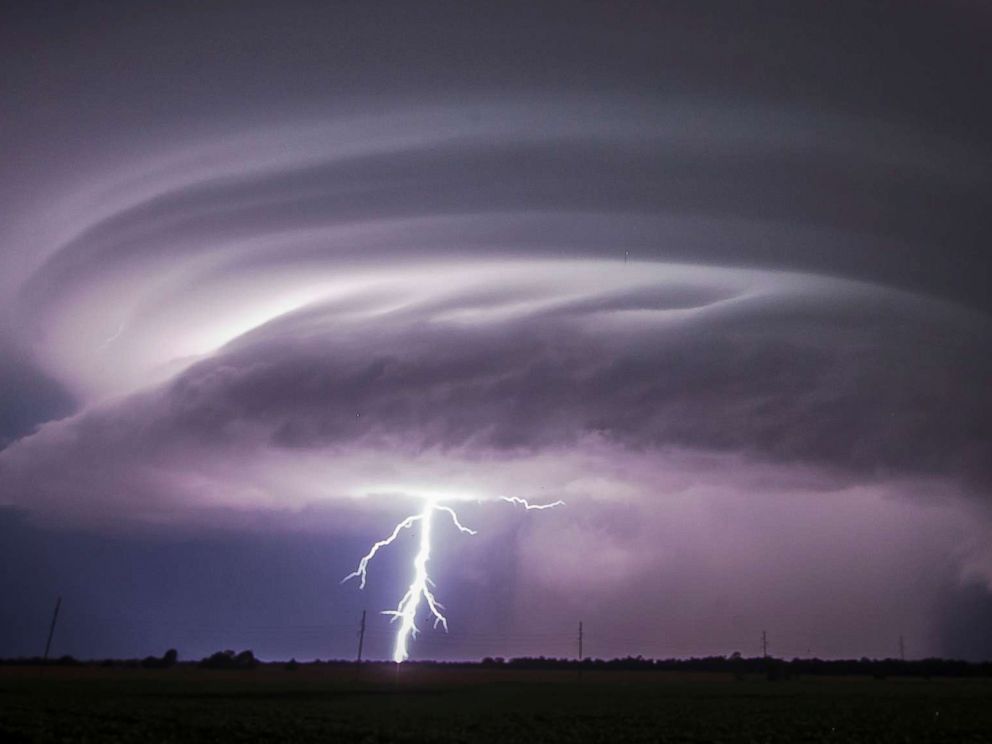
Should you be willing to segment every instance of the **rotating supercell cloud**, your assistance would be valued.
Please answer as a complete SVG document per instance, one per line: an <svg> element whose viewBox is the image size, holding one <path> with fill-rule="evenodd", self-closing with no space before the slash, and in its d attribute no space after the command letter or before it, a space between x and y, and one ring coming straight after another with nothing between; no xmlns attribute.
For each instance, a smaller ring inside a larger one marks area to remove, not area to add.
<svg viewBox="0 0 992 744"><path fill-rule="evenodd" d="M990 650L977 628L991 612L992 333L987 244L992 218L990 107L969 94L990 80L979 45L990 16L976 5L879 4L858 36L844 36L857 6L833 5L767 26L764 14L716 4L710 12L680 4L502 9L473 16L465 8L225 6L126 12L122 6L4 10L4 85L2 265L0 488L6 559L24 567L3 579L7 593L31 585L26 606L3 609L12 654L30 642L23 617L58 587L83 610L68 642L113 653L164 643L167 626L203 626L217 614L265 654L348 655L358 608L391 611L401 628L425 631L410 646L382 616L378 655L394 658L566 653L573 620L584 619L595 654L695 655L745 650L769 627L781 654L886 655L903 633L917 652L981 656ZM359 582L338 583L396 525L395 545L361 566Z"/></svg>

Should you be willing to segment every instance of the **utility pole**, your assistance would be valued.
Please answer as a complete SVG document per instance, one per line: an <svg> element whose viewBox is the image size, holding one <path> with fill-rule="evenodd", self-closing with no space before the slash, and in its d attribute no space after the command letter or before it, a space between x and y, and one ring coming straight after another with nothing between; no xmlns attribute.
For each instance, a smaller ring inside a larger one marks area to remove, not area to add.
<svg viewBox="0 0 992 744"><path fill-rule="evenodd" d="M363 610L361 618L360 627L358 635L359 639L358 643L357 660L357 664L361 665L363 653L363 647L366 624L366 610Z"/></svg>
<svg viewBox="0 0 992 744"><path fill-rule="evenodd" d="M767 632L764 629L762 632L762 646L763 658L768 658Z"/></svg>
<svg viewBox="0 0 992 744"><path fill-rule="evenodd" d="M55 629L61 602L61 595L57 599L55 606L48 636L45 648L43 660L47 661Z"/></svg>
<svg viewBox="0 0 992 744"><path fill-rule="evenodd" d="M580 620L578 628L578 663L577 672L579 680L582 680L583 669L582 665L583 659L583 624Z"/></svg>
<svg viewBox="0 0 992 744"><path fill-rule="evenodd" d="M903 635L899 635L899 649L900 659L905 662L905 648L904 639Z"/></svg>

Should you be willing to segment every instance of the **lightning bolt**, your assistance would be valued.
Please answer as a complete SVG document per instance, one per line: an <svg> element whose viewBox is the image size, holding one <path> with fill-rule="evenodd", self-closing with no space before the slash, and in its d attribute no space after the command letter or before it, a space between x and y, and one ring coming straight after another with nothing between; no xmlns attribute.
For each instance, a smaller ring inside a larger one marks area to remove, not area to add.
<svg viewBox="0 0 992 744"><path fill-rule="evenodd" d="M122 335L125 329L126 324L125 322L121 322L116 332L101 343L97 348L98 350L102 350L108 347Z"/></svg>
<svg viewBox="0 0 992 744"><path fill-rule="evenodd" d="M525 499L514 496L512 497L500 497L500 500L507 502L524 506L525 509L530 510L543 510L565 505L565 501L559 500L545 504L531 504Z"/></svg>
<svg viewBox="0 0 992 744"><path fill-rule="evenodd" d="M367 578L367 568L368 564L380 549L394 542L402 530L411 527L414 522L423 518L423 514L408 517L397 525L389 537L374 543L370 551L361 559L357 569L343 579L341 584L353 578L360 578L360 588L364 589Z"/></svg>
<svg viewBox="0 0 992 744"><path fill-rule="evenodd" d="M441 611L445 608L435 597L431 590L435 586L429 575L427 566L431 554L432 526L434 512L442 512L448 515L457 529L464 534L475 535L476 531L463 525L454 509L433 499L426 499L422 512L410 516L398 523L388 537L374 543L368 553L362 557L356 570L345 577L341 584L358 577L361 590L366 586L368 565L381 549L393 543L404 529L409 529L419 522L420 537L418 550L413 560L413 579L395 610L386 610L381 613L391 617L391 622L400 621L394 646L393 659L397 664L409 658L409 643L419 632L416 623L416 616L422 599L426 604L435 629L440 624L447 633L448 627L447 620ZM565 505L561 500L546 504L530 504L527 500L515 497L501 497L502 501L523 506L527 510L543 510Z"/></svg>

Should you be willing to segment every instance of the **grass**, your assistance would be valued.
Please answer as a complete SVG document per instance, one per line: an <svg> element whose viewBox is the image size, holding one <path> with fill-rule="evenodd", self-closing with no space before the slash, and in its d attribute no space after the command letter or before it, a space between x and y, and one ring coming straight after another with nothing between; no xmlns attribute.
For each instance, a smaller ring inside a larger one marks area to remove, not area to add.
<svg viewBox="0 0 992 744"><path fill-rule="evenodd" d="M775 682L704 673L596 671L578 678L574 671L537 671L439 667L367 666L358 679L353 668L306 664L293 672L272 664L247 671L211 671L182 666L166 670L75 668L0 667L0 742L15 742L578 742L992 742L992 680L985 679L813 678Z"/></svg>

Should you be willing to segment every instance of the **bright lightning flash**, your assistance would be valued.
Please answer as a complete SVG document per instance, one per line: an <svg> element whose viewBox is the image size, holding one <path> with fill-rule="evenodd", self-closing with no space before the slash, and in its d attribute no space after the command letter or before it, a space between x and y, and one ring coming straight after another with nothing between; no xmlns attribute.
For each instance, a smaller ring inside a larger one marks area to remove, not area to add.
<svg viewBox="0 0 992 744"><path fill-rule="evenodd" d="M429 575L427 567L431 552L432 520L434 513L438 511L448 514L459 531L473 536L476 531L466 527L461 523L456 512L451 507L437 503L437 499L427 499L422 512L408 517L397 524L390 536L373 544L370 550L360 561L357 569L343 579L342 583L354 578L360 578L360 588L365 588L368 565L380 549L394 542L402 531L412 527L416 522L420 522L420 535L419 548L413 560L414 577L411 583L395 610L385 610L382 614L390 615L393 621L400 620L392 657L397 664L405 661L409 655L408 648L410 640L419 632L414 621L422 598L426 603L436 629L439 623L447 632L447 620L442 613L443 605L438 602L431 591L434 584ZM518 497L501 497L502 501L524 506L526 510L551 508L565 504L561 500L546 504L532 504Z"/></svg>
<svg viewBox="0 0 992 744"><path fill-rule="evenodd" d="M553 508L559 506L563 506L566 502L559 500L545 504L531 504L525 499L514 496L512 497L501 497L501 500L507 502L524 506L528 510L541 510Z"/></svg>

